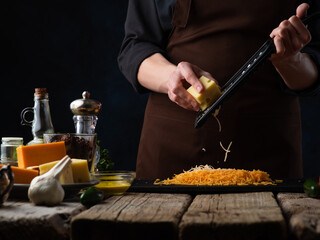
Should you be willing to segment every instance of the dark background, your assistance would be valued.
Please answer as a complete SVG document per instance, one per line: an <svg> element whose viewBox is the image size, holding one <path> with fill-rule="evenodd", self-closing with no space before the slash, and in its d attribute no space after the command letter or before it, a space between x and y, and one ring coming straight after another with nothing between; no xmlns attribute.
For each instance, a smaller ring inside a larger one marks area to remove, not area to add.
<svg viewBox="0 0 320 240"><path fill-rule="evenodd" d="M117 56L124 33L124 25L128 0L73 0L65 1L59 0L37 1L11 0L1 4L0 12L1 40L1 92L0 96L1 106L1 120L0 137L17 136L24 137L25 144L32 139L31 128L20 124L20 112L26 107L32 107L34 88L39 87L46 87L49 94L52 120L56 132L74 132L73 117L69 107L72 101L80 98L83 91L87 90L91 93L91 97L103 103L96 130L102 147L108 149L117 169L134 170L138 145L147 95L138 95L119 71L117 63ZM320 97L302 99L303 141L305 176L320 176L320 170Z"/></svg>

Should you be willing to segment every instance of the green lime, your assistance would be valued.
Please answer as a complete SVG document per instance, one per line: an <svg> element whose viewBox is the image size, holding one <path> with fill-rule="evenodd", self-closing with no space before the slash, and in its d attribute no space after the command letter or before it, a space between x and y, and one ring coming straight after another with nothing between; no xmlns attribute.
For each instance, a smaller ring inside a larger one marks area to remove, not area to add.
<svg viewBox="0 0 320 240"><path fill-rule="evenodd" d="M304 192L308 195L306 196L312 197L314 198L318 196L320 192L319 186L317 182L311 179L307 179L304 183L303 188L304 186Z"/></svg>
<svg viewBox="0 0 320 240"><path fill-rule="evenodd" d="M96 204L97 204L102 201L104 197L103 192L95 187L90 187L82 193L80 197L80 203L85 206L88 207L90 207Z"/></svg>

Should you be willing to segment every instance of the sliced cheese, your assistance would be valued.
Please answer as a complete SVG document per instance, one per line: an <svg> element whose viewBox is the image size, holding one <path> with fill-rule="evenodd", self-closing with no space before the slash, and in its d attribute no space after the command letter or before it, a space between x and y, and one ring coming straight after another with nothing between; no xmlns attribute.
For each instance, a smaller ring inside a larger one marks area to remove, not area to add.
<svg viewBox="0 0 320 240"><path fill-rule="evenodd" d="M204 110L212 105L221 95L222 94L219 88L215 82L203 76L199 79L203 85L205 89L202 93L200 93L192 86L190 86L187 90L196 100L199 103L201 110Z"/></svg>
<svg viewBox="0 0 320 240"><path fill-rule="evenodd" d="M22 146L22 145L17 148L17 152L18 166L22 168L24 168L32 166L38 166L42 164L62 159L66 154L65 144L62 140L61 142L57 142L51 143L41 144Z"/></svg>
<svg viewBox="0 0 320 240"><path fill-rule="evenodd" d="M39 172L35 170L26 169L17 167L11 166L11 168L14 174L14 183L19 184L30 184L31 180L35 177L39 175ZM0 168L4 166L0 164Z"/></svg>
<svg viewBox="0 0 320 240"><path fill-rule="evenodd" d="M74 183L73 177L73 173L72 170L71 165L61 174L59 179L61 184L70 184ZM50 163L41 164L39 167L40 171L40 175L42 175L49 171L52 167L56 165L59 161L48 162Z"/></svg>
<svg viewBox="0 0 320 240"><path fill-rule="evenodd" d="M72 163L71 166L73 174L73 178L75 183L90 182L90 178L88 164L87 160L83 159L72 159Z"/></svg>

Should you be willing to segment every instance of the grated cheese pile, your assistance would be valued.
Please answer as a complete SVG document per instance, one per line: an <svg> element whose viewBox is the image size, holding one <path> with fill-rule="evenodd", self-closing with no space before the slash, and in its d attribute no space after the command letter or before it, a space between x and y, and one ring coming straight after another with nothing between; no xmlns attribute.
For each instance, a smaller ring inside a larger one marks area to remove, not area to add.
<svg viewBox="0 0 320 240"><path fill-rule="evenodd" d="M159 184L168 185L174 184L179 185L215 185L219 186L234 185L274 185L274 183L267 172L256 170L250 171L246 170L226 169L220 169L222 168L215 169L208 165L201 165L184 172L180 174L175 175L171 180L170 178L161 181L158 179L153 183L159 185Z"/></svg>

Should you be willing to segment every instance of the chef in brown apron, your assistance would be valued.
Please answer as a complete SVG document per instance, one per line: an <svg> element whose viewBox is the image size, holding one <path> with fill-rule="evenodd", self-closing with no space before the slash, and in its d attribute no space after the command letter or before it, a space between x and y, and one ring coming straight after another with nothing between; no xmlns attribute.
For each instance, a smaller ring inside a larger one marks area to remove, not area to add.
<svg viewBox="0 0 320 240"><path fill-rule="evenodd" d="M146 108L138 155L136 172L138 178L167 178L196 166L208 164L216 168L231 168L251 170L258 169L269 172L272 178L296 178L302 176L301 130L299 102L297 96L284 93L286 79L275 68L277 61L289 51L294 52L287 43L278 39L285 34L290 34L290 30L282 32L282 29L292 28L291 22L279 23L295 14L300 1L296 0L243 1L226 0L222 1L206 0L176 0L172 20L173 28L166 46L166 57L169 63L158 53L148 57L141 65L137 74L140 84L151 90ZM183 81L172 81L172 79L191 78L190 71L197 76L205 75L215 80L221 86L236 72L263 43L270 34L275 38L278 54L273 56L274 65L269 60L228 100L222 105L218 117L222 129L214 117L208 119L200 129L194 129L194 123L197 111L190 111L199 109L194 100L190 100L191 96L187 97L185 102L179 98L180 85L190 86L199 83ZM308 66L301 70L307 72L304 78L306 88L314 85L318 76L317 69L310 58L305 57L304 64ZM299 50L310 41L309 33L303 26L297 43ZM166 76L166 81L170 79L165 86L156 81L157 76L161 77ZM147 62L151 58L160 59L158 66ZM229 145L231 150L225 160L225 150ZM164 74L161 69L168 69L169 75ZM304 5L300 11L302 15L305 10Z"/></svg>

